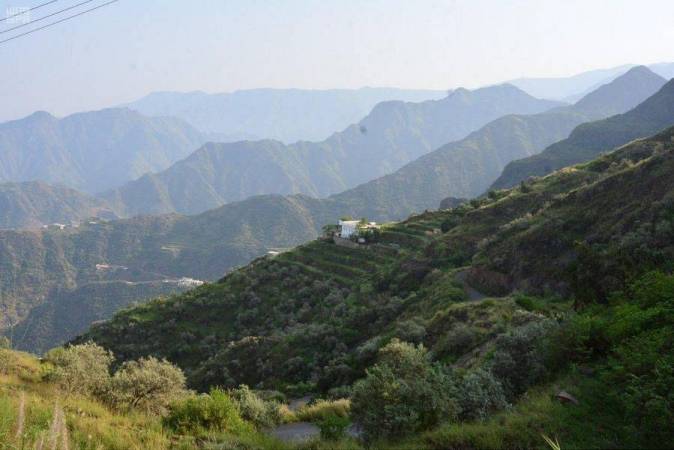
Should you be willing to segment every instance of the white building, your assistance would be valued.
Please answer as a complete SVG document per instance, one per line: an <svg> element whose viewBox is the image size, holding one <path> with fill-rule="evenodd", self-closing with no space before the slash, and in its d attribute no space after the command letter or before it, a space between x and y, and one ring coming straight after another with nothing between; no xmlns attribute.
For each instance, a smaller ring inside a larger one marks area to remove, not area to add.
<svg viewBox="0 0 674 450"><path fill-rule="evenodd" d="M360 221L356 220L351 220L345 221L341 220L339 221L340 231L340 237L346 239L350 238L352 235L357 234L357 229Z"/></svg>

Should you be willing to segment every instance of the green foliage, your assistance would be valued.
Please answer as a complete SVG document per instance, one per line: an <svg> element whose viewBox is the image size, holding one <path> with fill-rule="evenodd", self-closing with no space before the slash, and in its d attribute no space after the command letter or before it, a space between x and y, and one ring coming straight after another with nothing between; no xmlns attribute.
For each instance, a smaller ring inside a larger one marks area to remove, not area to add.
<svg viewBox="0 0 674 450"><path fill-rule="evenodd" d="M123 363L110 380L110 387L108 395L110 402L119 408L136 409L150 413L163 414L171 403L187 394L185 386L185 377L180 369L165 360L159 360L153 357L142 358L137 361L128 361Z"/></svg>
<svg viewBox="0 0 674 450"><path fill-rule="evenodd" d="M301 421L320 422L329 417L335 417L348 418L350 411L350 401L347 399L342 398L334 400L317 400L317 401L301 407L296 414L297 419Z"/></svg>
<svg viewBox="0 0 674 450"><path fill-rule="evenodd" d="M460 418L463 420L484 420L494 412L504 409L508 406L503 388L500 382L489 372L482 369L477 369L465 375L462 379L457 390L457 398L460 409Z"/></svg>
<svg viewBox="0 0 674 450"><path fill-rule="evenodd" d="M367 377L354 385L352 400L352 417L357 424L362 427L364 440L369 441L405 435L427 429L436 425L442 420L446 420L456 416L457 406L452 397L454 387L450 378L440 367L431 363L427 351L421 346L415 347L409 344L394 340L380 351L379 363L367 370Z"/></svg>
<svg viewBox="0 0 674 450"><path fill-rule="evenodd" d="M529 387L542 381L548 373L545 364L545 355L544 350L547 338L552 334L552 330L556 328L556 324L551 321L539 321L530 323L498 337L495 344L496 348L490 363L490 369L502 384L508 398L513 399L525 392Z"/></svg>
<svg viewBox="0 0 674 450"><path fill-rule="evenodd" d="M76 393L92 395L102 395L108 388L110 377L110 366L113 360L113 354L91 341L83 344L50 350L45 356L45 360L53 365L53 369L48 372L46 376L48 380L57 383L66 393Z"/></svg>
<svg viewBox="0 0 674 450"><path fill-rule="evenodd" d="M11 342L8 338L4 336L0 336L0 350L5 349L10 349L11 347Z"/></svg>
<svg viewBox="0 0 674 450"><path fill-rule="evenodd" d="M229 396L236 404L242 418L252 423L259 428L271 427L281 422L280 404L274 401L265 401L252 391L246 385L242 385L237 388L229 391Z"/></svg>
<svg viewBox="0 0 674 450"><path fill-rule="evenodd" d="M320 421L318 423L321 439L331 441L337 441L344 438L347 429L350 424L350 418L331 414L325 417Z"/></svg>
<svg viewBox="0 0 674 450"><path fill-rule="evenodd" d="M197 435L205 431L223 431L237 434L246 429L246 425L239 413L238 405L224 390L214 389L208 394L203 394L196 396L192 396L173 402L170 407L167 416L163 418L163 425L177 432Z"/></svg>

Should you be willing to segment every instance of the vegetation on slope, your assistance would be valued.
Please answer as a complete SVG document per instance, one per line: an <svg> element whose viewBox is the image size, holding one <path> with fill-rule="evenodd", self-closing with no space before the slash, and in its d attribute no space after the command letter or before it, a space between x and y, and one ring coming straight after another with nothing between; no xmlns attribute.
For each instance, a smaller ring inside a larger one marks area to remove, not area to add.
<svg viewBox="0 0 674 450"><path fill-rule="evenodd" d="M672 382L672 361L659 355L671 354L671 276L645 273L654 269L671 270L673 217L666 203L674 191L670 181L674 168L674 128L651 138L633 143L599 159L449 210L423 214L384 228L378 244L352 250L320 240L271 259L261 259L215 283L178 296L124 311L78 340L93 339L124 360L150 355L165 357L185 369L190 386L204 390L213 385L233 386L245 382L260 388L277 388L289 393L314 392L337 396L353 391L353 417L374 440L397 437L398 428L413 435L399 445L438 448L543 447L541 432L560 439L565 447L659 447L673 432L667 414L673 401L662 388ZM405 378L407 364L417 365L428 357L401 349L402 360L386 360L380 350L396 344L395 338L427 347L429 364L440 364L425 377ZM462 400L452 386L494 386ZM422 400L429 389L448 395L446 405ZM410 396L403 409L413 415L401 416L398 394ZM498 297L468 300L473 292L466 287ZM503 405L500 396L517 407L493 416ZM422 383L418 390L400 391L411 381ZM378 423L401 423L390 433ZM511 294L513 288L543 296ZM447 411L439 421L432 411ZM557 396L574 399L559 405ZM656 421L660 427L638 426ZM488 418L486 422L471 422L476 417ZM493 404L482 411L472 407Z"/></svg>
<svg viewBox="0 0 674 450"><path fill-rule="evenodd" d="M657 92L667 81L641 66L631 70L607 85L602 86L584 97L575 104L534 115L511 115L497 119L460 141L449 143L404 166L395 172L332 197L333 199L359 209L358 216L374 217L378 220L398 220L413 212L436 208L445 197L472 198L483 194L511 161L536 154L552 144L566 138L575 127L585 122L600 119L630 110L646 99L652 98L634 110L644 117L658 116L660 120L648 122L648 127L634 128L632 138L650 135L674 123L674 113L662 105L672 105L666 90ZM629 122L595 135L595 143L608 150L627 142L620 133L631 130Z"/></svg>
<svg viewBox="0 0 674 450"><path fill-rule="evenodd" d="M531 176L542 176L567 166L588 161L602 153L637 138L649 136L673 124L674 120L674 80L669 82L651 97L630 111L602 120L584 124L576 128L567 139L551 145L540 154L512 162L506 167L501 175L492 185L492 189L512 187Z"/></svg>
<svg viewBox="0 0 674 450"><path fill-rule="evenodd" d="M208 144L163 172L149 174L103 196L127 215L176 212L196 214L229 202L242 200L254 195L299 193L320 197L334 194L390 172L447 142L462 138L492 120L509 113L538 113L560 104L536 99L512 86L504 85L469 91L462 89L454 91L445 98L417 103L387 102L379 104L362 120L320 142L301 141L288 145L269 140L239 142L224 144Z"/></svg>
<svg viewBox="0 0 674 450"><path fill-rule="evenodd" d="M107 109L99 111L80 113L58 119L44 112L37 112L26 118L0 124L0 148L4 149L0 157L0 182L14 182L38 180L45 182L64 185L92 194L115 187L134 179L149 171L162 170L193 151L204 142L204 137L196 130L181 120L170 118L148 118L126 109Z"/></svg>
<svg viewBox="0 0 674 450"><path fill-rule="evenodd" d="M103 201L71 189L60 186L54 186L39 182L24 182L22 183L0 183L0 190L0 229L27 228L35 228L56 223L65 224L77 223L85 219L96 217L110 220L118 217Z"/></svg>

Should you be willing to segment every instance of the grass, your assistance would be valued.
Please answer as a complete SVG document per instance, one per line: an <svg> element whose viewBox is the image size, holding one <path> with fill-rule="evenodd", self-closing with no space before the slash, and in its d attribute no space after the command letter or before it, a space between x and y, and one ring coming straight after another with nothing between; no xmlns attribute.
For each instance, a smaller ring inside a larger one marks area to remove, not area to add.
<svg viewBox="0 0 674 450"><path fill-rule="evenodd" d="M286 445L249 427L238 435L215 432L198 438L176 434L163 427L159 416L135 412L121 412L110 409L96 400L84 396L62 393L55 385L42 380L42 375L48 368L33 355L7 350L0 350L0 450L46 448L58 450L69 449L96 450L153 450L209 448L266 449L288 449Z"/></svg>
<svg viewBox="0 0 674 450"><path fill-rule="evenodd" d="M319 400L312 404L306 405L300 408L295 414L296 419L299 421L318 422L330 416L348 417L350 409L350 401L347 399L332 400L334 401L324 400Z"/></svg>

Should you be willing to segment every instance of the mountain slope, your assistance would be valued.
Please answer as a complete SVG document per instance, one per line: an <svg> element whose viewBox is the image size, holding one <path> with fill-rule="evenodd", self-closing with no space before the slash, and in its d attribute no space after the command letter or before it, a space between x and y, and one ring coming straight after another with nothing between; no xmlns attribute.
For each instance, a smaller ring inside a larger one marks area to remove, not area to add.
<svg viewBox="0 0 674 450"><path fill-rule="evenodd" d="M603 276L612 283L605 288L623 288L632 276L657 267L666 267L674 252L672 244L672 198L674 191L674 128L652 138L637 142L585 165L560 171L519 188L456 209L422 214L384 228L376 244L353 250L321 239L273 258L261 259L213 284L167 300L157 301L117 314L114 319L94 327L77 341L95 340L124 360L146 355L165 356L185 369L193 386L205 389L211 385L232 385L243 382L270 389L307 382L319 391L350 384L361 375L377 347L394 336L426 344L442 361L454 354L443 345L444 334L459 324L476 328L475 313L481 310L492 331L476 332L470 348L487 347L496 327L507 326L497 318L512 317L508 301L463 303L468 298L461 285L464 281L480 292L503 295L515 288L531 293L549 290L566 296L572 287L568 281L585 257L575 244L582 240L602 252ZM444 234L431 231L442 226L448 231ZM530 321L526 314L518 320Z"/></svg>
<svg viewBox="0 0 674 450"><path fill-rule="evenodd" d="M551 108L559 103L538 100L511 86L505 85L470 91L458 89L445 98L418 103L386 102L378 104L366 118L321 142L298 142L288 146L276 141L262 141L207 145L163 172L147 175L112 192L107 193L103 196L127 215L175 212L194 214L255 195L300 193L321 197L339 192L395 170L410 161L447 142L461 138L493 119L509 113L535 113Z"/></svg>
<svg viewBox="0 0 674 450"><path fill-rule="evenodd" d="M181 118L203 132L219 134L218 142L228 142L241 140L270 139L291 143L302 140L319 141L365 117L375 105L381 102L395 100L410 102L419 102L441 98L446 95L446 91L410 90L387 88L362 88L355 90L338 89L330 90L271 89L244 90L221 94L162 92L153 93L126 106L143 114L151 116L171 116Z"/></svg>
<svg viewBox="0 0 674 450"><path fill-rule="evenodd" d="M562 167L587 161L595 157L602 151L606 151L640 137L648 136L674 123L674 81L670 81L654 95L635 108L626 113L595 122L584 124L576 128L568 138L552 145L539 154L528 158L511 162L491 187L495 189L512 186L529 177L544 175Z"/></svg>
<svg viewBox="0 0 674 450"><path fill-rule="evenodd" d="M537 97L563 100L578 94L585 95L590 91L596 89L599 85L604 84L623 74L633 66L628 64L606 69L593 70L566 77L544 78L520 78L508 82Z"/></svg>
<svg viewBox="0 0 674 450"><path fill-rule="evenodd" d="M589 93L621 76L636 65L632 64L627 64L611 68L592 70L567 77L545 78L521 78L508 81L533 96L540 98L557 99L562 101L574 103ZM668 80L674 77L674 63L658 63L647 65L648 69Z"/></svg>
<svg viewBox="0 0 674 450"><path fill-rule="evenodd" d="M66 187L49 185L41 182L26 182L22 183L0 183L0 228L34 228L55 223L68 224L92 217L100 217L106 219L113 219L117 217L113 211L102 201Z"/></svg>
<svg viewBox="0 0 674 450"><path fill-rule="evenodd" d="M303 196L284 197L269 195L250 201L234 203L200 215L187 217L174 215L111 221L86 221L78 226L63 229L16 230L0 230L0 313L0 328L7 330L10 325L14 325L15 342L20 348L38 351L57 344L84 330L92 321L106 318L129 303L153 296L183 290L180 278L215 280L234 267L246 263L270 250L294 246L314 238L324 224L334 221L332 210L322 201Z"/></svg>
<svg viewBox="0 0 674 450"><path fill-rule="evenodd" d="M446 197L470 198L482 194L509 163L518 158L538 153L551 144L565 138L574 127L586 121L608 116L621 110L628 110L655 93L666 81L643 67L636 67L609 84L601 87L571 106L556 109L536 115L522 116L507 116L494 121L460 141L450 143L410 163L393 173L337 195L333 199L351 205L358 205L363 209L361 214L379 220L402 218L411 212L434 208ZM647 110L655 105L651 103L644 106ZM674 122L674 115L670 115L670 124Z"/></svg>
<svg viewBox="0 0 674 450"><path fill-rule="evenodd" d="M64 185L89 193L94 193L114 187L136 178L149 171L161 170L192 152L204 142L204 136L181 120L170 118L148 118L130 110L120 109L108 109L99 111L74 114L60 120L42 111L23 119L0 124L0 181L9 182L31 181L35 180Z"/></svg>

